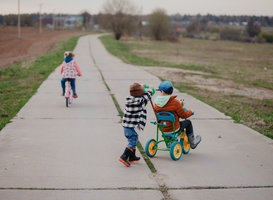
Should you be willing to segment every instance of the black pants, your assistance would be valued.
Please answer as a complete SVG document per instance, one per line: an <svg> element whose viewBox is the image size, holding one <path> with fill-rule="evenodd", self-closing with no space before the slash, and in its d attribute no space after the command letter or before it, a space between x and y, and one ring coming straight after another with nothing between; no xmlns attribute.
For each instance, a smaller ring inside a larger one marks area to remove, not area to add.
<svg viewBox="0 0 273 200"><path fill-rule="evenodd" d="M183 131L184 129L185 127L186 129L186 133L189 137L190 136L193 134L193 128L192 124L190 120L186 119L187 120L180 121L180 127L179 131Z"/></svg>

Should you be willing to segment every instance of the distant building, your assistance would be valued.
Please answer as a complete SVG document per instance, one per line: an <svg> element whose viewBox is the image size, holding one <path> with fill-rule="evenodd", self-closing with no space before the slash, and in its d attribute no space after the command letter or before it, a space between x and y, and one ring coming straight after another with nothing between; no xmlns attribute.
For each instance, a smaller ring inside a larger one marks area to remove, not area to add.
<svg viewBox="0 0 273 200"><path fill-rule="evenodd" d="M58 29L64 28L65 21L66 17L64 16L55 16L54 18L54 22L55 26L54 27Z"/></svg>
<svg viewBox="0 0 273 200"><path fill-rule="evenodd" d="M43 18L41 19L42 25L43 27L47 26L48 27L52 27L53 22L53 18Z"/></svg>
<svg viewBox="0 0 273 200"><path fill-rule="evenodd" d="M68 16L65 18L64 27L65 28L81 28L83 25L83 16L75 15L77 16Z"/></svg>
<svg viewBox="0 0 273 200"><path fill-rule="evenodd" d="M66 16L56 16L54 17L54 21L55 26L54 27L58 29L75 29L82 28L83 24L83 16L75 15L70 15ZM53 23L53 22L51 23L52 25Z"/></svg>

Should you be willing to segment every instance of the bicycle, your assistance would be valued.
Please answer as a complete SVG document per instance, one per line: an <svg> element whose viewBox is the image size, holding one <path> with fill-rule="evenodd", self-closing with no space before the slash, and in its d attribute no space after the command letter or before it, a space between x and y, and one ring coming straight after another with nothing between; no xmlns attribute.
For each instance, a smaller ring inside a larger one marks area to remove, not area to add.
<svg viewBox="0 0 273 200"><path fill-rule="evenodd" d="M70 104L72 103L74 98L73 97L73 93L70 82L72 80L67 79L66 83L65 96L64 94L66 101L66 107L69 107L69 103Z"/></svg>

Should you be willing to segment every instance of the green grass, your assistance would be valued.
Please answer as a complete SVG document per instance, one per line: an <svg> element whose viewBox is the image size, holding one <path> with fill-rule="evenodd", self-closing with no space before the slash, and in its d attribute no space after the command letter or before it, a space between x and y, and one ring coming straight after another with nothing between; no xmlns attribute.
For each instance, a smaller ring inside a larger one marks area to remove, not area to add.
<svg viewBox="0 0 273 200"><path fill-rule="evenodd" d="M160 45L155 47L147 45L142 45L136 44L135 46L129 45L113 39L111 36L101 36L100 39L101 40L108 51L115 56L118 57L123 60L123 62L130 64L141 66L160 66L164 67L181 68L191 70L201 71L206 72L215 73L214 67L207 67L190 64L189 65L180 63L181 64L177 64L169 63L164 61L156 60L139 56L135 54L131 53L131 51L136 49L140 51L144 48L147 49L151 50L163 48Z"/></svg>
<svg viewBox="0 0 273 200"><path fill-rule="evenodd" d="M263 45L257 44L256 45L244 43L224 41L209 41L203 40L183 39L181 43L175 44L165 41L151 41L147 39L141 41L133 39L129 39L118 41L110 36L102 36L100 39L110 53L120 58L126 63L141 66L150 66L165 67L191 70L193 75L196 71L208 73L201 76L205 79L210 79L231 81L236 84L249 88L259 88L273 90L273 77L271 71L273 68L272 61L273 47L267 44ZM232 94L227 94L199 88L193 84L186 82L180 82L175 79L171 80L177 89L187 93L208 104L227 115L232 117L236 123L242 123L268 137L273 139L273 99L258 99L247 96ZM162 75L158 77L163 80L171 78L167 76ZM178 78L181 78L181 74L176 74Z"/></svg>
<svg viewBox="0 0 273 200"><path fill-rule="evenodd" d="M129 53L129 47L123 44L116 40L113 40L111 37L107 36L104 36L100 37L100 39L103 43L108 51L115 56L120 58L126 63L143 66L156 66L164 63L160 62L151 59L139 57L139 56Z"/></svg>
<svg viewBox="0 0 273 200"><path fill-rule="evenodd" d="M56 67L60 65L63 59L63 52L69 49L73 50L76 45L77 41L80 36L78 36L65 41L63 41L57 44L54 50L39 57L35 61L31 63L26 67L24 67L24 62L28 62L28 60L18 62L11 66L4 68L0 68L0 103L0 130L2 130L7 123L11 120L35 93L44 80L54 71Z"/></svg>

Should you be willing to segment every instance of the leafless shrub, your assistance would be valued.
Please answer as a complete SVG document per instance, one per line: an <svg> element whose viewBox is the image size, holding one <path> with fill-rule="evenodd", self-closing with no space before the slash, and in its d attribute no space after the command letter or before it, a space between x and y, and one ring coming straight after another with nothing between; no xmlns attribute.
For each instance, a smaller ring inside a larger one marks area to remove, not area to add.
<svg viewBox="0 0 273 200"><path fill-rule="evenodd" d="M147 27L151 36L154 37L155 40L161 40L168 36L169 35L171 26L170 25L170 20L166 13L164 9L157 8L149 17Z"/></svg>
<svg viewBox="0 0 273 200"><path fill-rule="evenodd" d="M108 28L113 31L114 34L116 39L119 40L126 31L128 35L134 30L136 26L138 21L136 17L139 12L139 10L137 6L133 4L130 0L108 0L103 6L103 12L101 16L102 17L101 22L102 22L104 27Z"/></svg>

